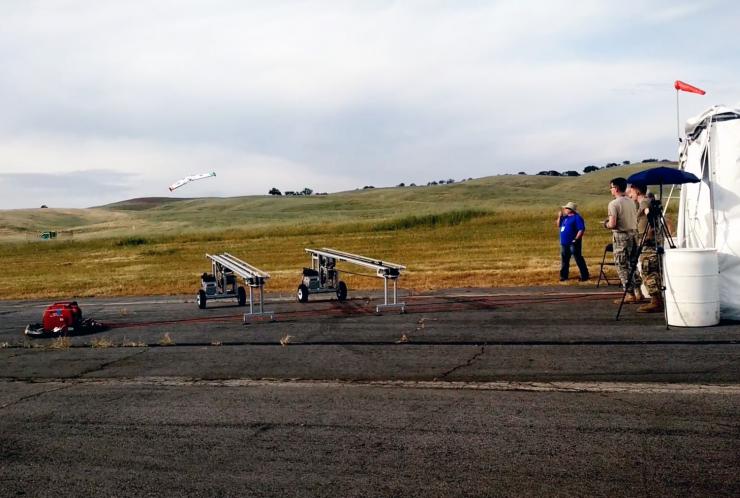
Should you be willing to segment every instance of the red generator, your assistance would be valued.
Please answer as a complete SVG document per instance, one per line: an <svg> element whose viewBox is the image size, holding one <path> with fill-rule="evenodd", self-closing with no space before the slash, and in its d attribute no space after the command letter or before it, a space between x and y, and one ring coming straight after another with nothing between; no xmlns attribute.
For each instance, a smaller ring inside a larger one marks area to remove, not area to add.
<svg viewBox="0 0 740 498"><path fill-rule="evenodd" d="M33 337L46 337L56 335L66 335L71 333L78 334L84 334L97 332L107 329L106 325L91 318L83 319L81 310L76 301L64 301L55 303L45 308L42 318L42 323L36 323L27 325L24 333L28 336Z"/></svg>
<svg viewBox="0 0 740 498"><path fill-rule="evenodd" d="M45 309L42 319L42 329L48 333L58 333L65 334L70 331L73 331L81 326L82 322L82 312L76 301L56 302Z"/></svg>

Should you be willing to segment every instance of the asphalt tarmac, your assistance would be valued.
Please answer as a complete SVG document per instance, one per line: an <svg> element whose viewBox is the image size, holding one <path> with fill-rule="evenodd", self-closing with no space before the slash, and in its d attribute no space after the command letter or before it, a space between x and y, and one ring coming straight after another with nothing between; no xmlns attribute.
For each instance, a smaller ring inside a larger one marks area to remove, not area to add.
<svg viewBox="0 0 740 498"><path fill-rule="evenodd" d="M289 296L267 295L267 308L275 312L274 321L242 318L246 309L229 302L210 303L206 310L197 309L192 296L78 300L85 316L107 323L107 331L65 338L29 339L22 334L26 324L39 321L47 302L1 302L0 313L0 496L738 496L740 440L740 323L725 323L710 328L666 328L662 315L637 314L634 305L626 306L616 322L615 287L574 286L530 289L456 289L426 294L402 295L407 313L390 310L375 314L378 296L357 294L343 304L322 296L300 305Z"/></svg>

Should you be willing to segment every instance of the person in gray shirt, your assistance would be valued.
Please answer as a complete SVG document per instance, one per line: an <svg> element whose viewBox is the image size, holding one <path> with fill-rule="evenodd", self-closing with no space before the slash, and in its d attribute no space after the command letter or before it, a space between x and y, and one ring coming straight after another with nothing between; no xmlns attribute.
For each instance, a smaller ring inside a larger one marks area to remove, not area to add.
<svg viewBox="0 0 740 498"><path fill-rule="evenodd" d="M642 283L641 279L635 268L635 257L638 245L637 234L637 207L632 199L626 196L627 182L625 178L620 177L610 180L610 191L614 198L608 205L608 217L604 222L604 227L612 230L613 242L613 250L615 265L624 290L626 290L625 303L634 303L647 302L642 293L640 287ZM622 303L621 298L614 303Z"/></svg>

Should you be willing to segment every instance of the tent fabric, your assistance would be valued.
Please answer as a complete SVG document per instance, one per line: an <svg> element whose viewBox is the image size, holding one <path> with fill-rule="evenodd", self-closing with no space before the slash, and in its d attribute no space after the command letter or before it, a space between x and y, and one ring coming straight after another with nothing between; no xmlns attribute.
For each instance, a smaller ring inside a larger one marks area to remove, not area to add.
<svg viewBox="0 0 740 498"><path fill-rule="evenodd" d="M677 241L678 247L695 248L716 248L718 254L720 278L720 316L725 319L740 320L740 260L740 108L731 108L724 106L715 106L695 117L687 120L686 127L687 138L683 143L679 152L679 168L700 178L702 182L682 185L680 201Z"/></svg>
<svg viewBox="0 0 740 498"><path fill-rule="evenodd" d="M740 108L733 108L722 105L717 105L711 107L702 113L687 120L685 124L685 133L687 137L693 137L697 132L706 127L706 126L710 121L719 121L716 117L727 115L738 115L740 112Z"/></svg>

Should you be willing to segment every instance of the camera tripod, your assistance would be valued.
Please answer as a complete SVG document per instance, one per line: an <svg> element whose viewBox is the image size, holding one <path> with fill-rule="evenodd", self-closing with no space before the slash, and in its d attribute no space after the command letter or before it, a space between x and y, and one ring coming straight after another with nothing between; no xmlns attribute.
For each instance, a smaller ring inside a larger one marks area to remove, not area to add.
<svg viewBox="0 0 740 498"><path fill-rule="evenodd" d="M664 269L663 259L662 257L665 251L663 243L667 241L670 248L674 249L675 245L663 214L661 201L657 199L651 200L648 212L648 222L640 238L640 242L630 259L630 270L628 280L623 292L622 297L615 319L618 321L622 310L629 287L629 283L633 282L639 259L647 243L653 242L658 261L658 270L661 294L664 311L663 311L666 323L666 328L668 328L665 300ZM652 241L647 240L651 230L653 235Z"/></svg>

